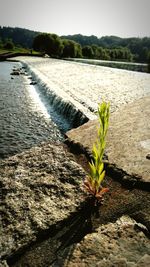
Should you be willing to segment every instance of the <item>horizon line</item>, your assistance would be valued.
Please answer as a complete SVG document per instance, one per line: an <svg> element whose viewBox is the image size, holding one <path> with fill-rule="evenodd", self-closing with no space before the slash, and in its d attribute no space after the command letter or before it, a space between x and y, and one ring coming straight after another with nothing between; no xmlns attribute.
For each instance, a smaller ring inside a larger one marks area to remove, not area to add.
<svg viewBox="0 0 150 267"><path fill-rule="evenodd" d="M101 39L103 37L117 37L123 39L137 38L141 39L146 38L150 38L150 36L146 35L142 36L134 36L122 37L118 35L113 34L107 35L108 34L104 35L100 36L102 37L98 37L98 36L94 34L88 35L81 33L65 34L61 34L61 35L57 33L54 32L50 32L35 30L24 27L16 26L0 25L0 28L5 28L3 27L10 28L17 28L31 31L39 33L43 33L54 34L58 35L60 37L65 36L69 36L80 35L88 37L94 36L98 38L99 39Z"/></svg>

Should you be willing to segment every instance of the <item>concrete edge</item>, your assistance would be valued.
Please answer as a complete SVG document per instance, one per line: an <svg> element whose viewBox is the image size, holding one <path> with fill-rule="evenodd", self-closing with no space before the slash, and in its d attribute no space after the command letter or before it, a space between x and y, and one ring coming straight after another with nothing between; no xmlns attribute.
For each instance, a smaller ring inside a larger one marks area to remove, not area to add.
<svg viewBox="0 0 150 267"><path fill-rule="evenodd" d="M104 162L106 170L106 174L123 185L125 187L129 189L137 188L138 189L145 190L149 192L150 192L150 182L143 180L142 177L135 174L130 175L127 172L120 168L115 164L110 163L107 159L107 157L108 156L104 155ZM72 141L69 137L65 136L66 140L65 139L65 144L68 146L72 153L76 154L76 155L80 154L84 154L89 161L92 157L92 154L88 147L84 147L81 143Z"/></svg>

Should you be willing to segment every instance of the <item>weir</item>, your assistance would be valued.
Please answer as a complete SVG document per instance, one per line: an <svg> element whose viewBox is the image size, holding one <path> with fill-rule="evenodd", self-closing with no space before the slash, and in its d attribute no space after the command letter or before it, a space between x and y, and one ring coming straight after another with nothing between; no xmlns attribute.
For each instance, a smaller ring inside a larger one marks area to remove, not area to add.
<svg viewBox="0 0 150 267"><path fill-rule="evenodd" d="M46 102L54 108L59 115L60 115L68 121L71 127L71 128L75 128L85 123L90 119L93 119L97 117L89 110L85 108L84 107L84 112L80 110L82 109L83 111L83 106L78 102L73 99L64 92L63 91L63 96L59 89L61 88L56 87L56 85L54 89L52 82L51 84L50 81L45 81L45 75L43 78L41 72L39 76L38 71L26 63L22 61L21 60L22 65L27 69L27 71L33 78L35 80L39 90L45 98Z"/></svg>
<svg viewBox="0 0 150 267"><path fill-rule="evenodd" d="M18 60L27 66L28 70L36 80L38 84L43 88L43 92L54 99L53 105L56 101L57 106L61 99L61 107L56 107L62 111L60 112L64 112L63 108L65 103L70 103L72 108L74 108L70 118L72 118L74 111L81 111L82 114L91 120L96 118L95 113L98 103L100 103L104 100L111 103L111 113L115 112L125 105L148 95L150 91L149 85L150 79L149 74L145 73L133 72L125 70L121 70L105 67L84 64L82 63L74 62L49 58L19 57ZM65 107L69 108L68 105Z"/></svg>

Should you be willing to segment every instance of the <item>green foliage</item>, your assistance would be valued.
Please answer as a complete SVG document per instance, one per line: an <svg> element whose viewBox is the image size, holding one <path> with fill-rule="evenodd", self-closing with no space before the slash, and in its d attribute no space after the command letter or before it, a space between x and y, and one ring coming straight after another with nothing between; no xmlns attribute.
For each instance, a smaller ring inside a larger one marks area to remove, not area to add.
<svg viewBox="0 0 150 267"><path fill-rule="evenodd" d="M13 42L15 46L19 44L23 47L28 48L32 48L33 39L34 39L37 34L39 34L39 32L31 31L26 29L15 27L16 28L8 27L0 27L0 38L1 38L3 42L7 39L12 39Z"/></svg>
<svg viewBox="0 0 150 267"><path fill-rule="evenodd" d="M111 59L111 55L109 60L114 60L118 59L121 60L132 61L132 59L137 62L147 62L147 51L150 50L150 37L138 38L133 37L129 38L122 38L115 36L104 36L100 38L98 38L95 36L86 36L80 34L76 35L63 36L63 38L73 40L77 42L83 46L92 46L93 44L104 49L106 51L110 51L113 49L122 49L122 53L124 53L124 55L124 56L117 55L118 56L114 55ZM123 52L124 49L128 49L125 51L129 50L127 51L129 52ZM93 58L99 59L100 58L94 56ZM125 56L126 53L129 54ZM130 51L130 56L129 53Z"/></svg>
<svg viewBox="0 0 150 267"><path fill-rule="evenodd" d="M128 48L121 48L123 47L113 49L105 48L95 45L91 45L93 46L84 46L82 49L82 51L84 58L92 59L105 60L109 60L118 61L120 60L125 61L129 61L129 62L133 60L133 56Z"/></svg>
<svg viewBox="0 0 150 267"><path fill-rule="evenodd" d="M44 53L47 52L49 44L49 34L42 33L42 34L37 35L34 39L33 43L33 47L35 51L44 52Z"/></svg>
<svg viewBox="0 0 150 267"><path fill-rule="evenodd" d="M93 146L92 153L93 158L91 162L89 162L90 172L89 177L88 175L86 179L84 182L84 186L86 191L93 195L96 199L101 200L104 193L108 191L108 188L103 188L101 184L105 176L105 172L104 168L103 157L106 144L106 141L105 141L109 123L110 105L109 103L104 102L100 105L99 103L98 110L99 124L100 126L98 130L98 136L96 141Z"/></svg>
<svg viewBox="0 0 150 267"><path fill-rule="evenodd" d="M34 39L33 44L33 48L37 51L45 53L51 56L52 57L60 57L62 53L63 49L63 45L62 40L55 34L51 34L44 33L37 35Z"/></svg>
<svg viewBox="0 0 150 267"><path fill-rule="evenodd" d="M65 39L74 41L83 47L85 46L89 46L93 49L92 57L90 54L90 58L98 59L111 60L131 61L142 62L147 62L147 55L150 48L150 37L138 38L133 37L129 38L122 38L115 36L104 36L100 38L93 35L89 36L86 36L79 34L74 35L62 36L62 39ZM6 39L11 39L16 47L19 43L23 48L32 48L33 41L36 36L43 33L28 30L26 29L15 27L17 28L7 27L0 27L0 38L4 44ZM53 49L54 51L53 53L55 57L60 57L63 47L57 44L59 48L58 50ZM100 49L94 49L93 45L100 48L101 51L98 51ZM81 50L80 53L75 57L81 57L82 55ZM57 41L56 43L60 41L56 37ZM56 50L58 54L56 56Z"/></svg>
<svg viewBox="0 0 150 267"><path fill-rule="evenodd" d="M63 46L64 46L63 50L62 57L66 58L68 57L73 58L78 57L78 58L82 57L82 51L81 46L77 43L73 41L69 40L63 40Z"/></svg>
<svg viewBox="0 0 150 267"><path fill-rule="evenodd" d="M116 60L119 61L126 61L130 62L133 61L133 56L129 49L128 48L124 48L120 47L119 48L111 49L107 49L108 52L111 60L116 61Z"/></svg>
<svg viewBox="0 0 150 267"><path fill-rule="evenodd" d="M93 58L94 58L94 54L93 50L91 46L84 46L82 49L82 53L85 58L90 58L88 59Z"/></svg>
<svg viewBox="0 0 150 267"><path fill-rule="evenodd" d="M12 41L13 40L6 40L6 41L3 46L4 50L5 49L11 50L14 49L14 45Z"/></svg>
<svg viewBox="0 0 150 267"><path fill-rule="evenodd" d="M91 46L92 44L99 45L99 41L98 37L97 37L93 35L89 36L85 36L80 34L74 34L76 35L72 35L62 36L63 39L66 39L75 41L75 42L80 44L82 47L85 46Z"/></svg>
<svg viewBox="0 0 150 267"><path fill-rule="evenodd" d="M105 49L101 47L99 47L99 59L102 60L111 60L111 57L110 57L108 49Z"/></svg>

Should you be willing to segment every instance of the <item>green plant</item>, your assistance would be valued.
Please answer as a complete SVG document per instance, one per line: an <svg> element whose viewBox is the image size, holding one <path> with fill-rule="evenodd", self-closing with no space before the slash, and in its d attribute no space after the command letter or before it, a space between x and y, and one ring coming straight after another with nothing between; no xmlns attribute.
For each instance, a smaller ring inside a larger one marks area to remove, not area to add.
<svg viewBox="0 0 150 267"><path fill-rule="evenodd" d="M105 140L108 128L109 122L110 108L110 104L105 102L102 102L102 104L99 104L98 108L99 126L98 131L98 135L96 141L93 145L92 154L92 158L93 158L91 162L89 162L90 172L90 173L86 178L84 182L84 189L94 196L97 200L101 201L102 199L103 194L108 191L108 188L104 188L101 184L105 176L105 173L103 159L104 150L106 145L106 141Z"/></svg>

